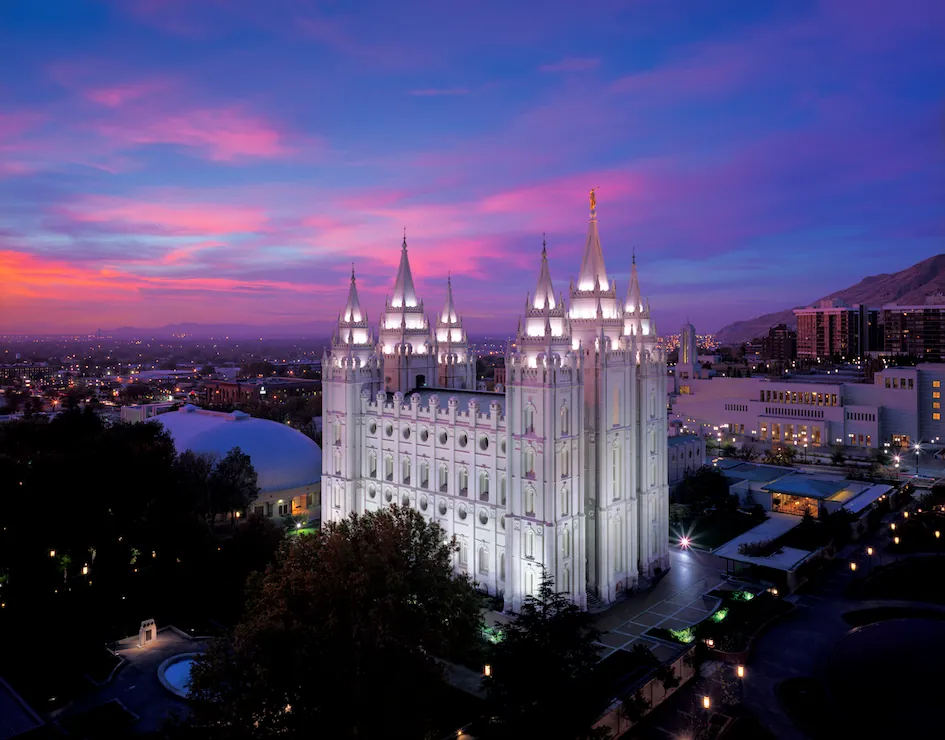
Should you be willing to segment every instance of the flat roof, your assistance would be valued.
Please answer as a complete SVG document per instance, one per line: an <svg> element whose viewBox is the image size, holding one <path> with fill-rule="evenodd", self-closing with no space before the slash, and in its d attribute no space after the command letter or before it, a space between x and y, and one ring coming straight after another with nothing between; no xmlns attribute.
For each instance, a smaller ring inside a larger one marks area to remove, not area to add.
<svg viewBox="0 0 945 740"><path fill-rule="evenodd" d="M686 434L682 435L670 436L668 439L668 446L672 447L696 442L700 439L697 435Z"/></svg>
<svg viewBox="0 0 945 740"><path fill-rule="evenodd" d="M810 555L809 551L784 546L771 555L764 557L751 556L740 554L737 549L743 544L774 540L802 523L802 517L775 512L768 512L768 519L764 522L740 535L712 551L716 556L735 561L772 568L785 571L791 570Z"/></svg>
<svg viewBox="0 0 945 740"><path fill-rule="evenodd" d="M876 484L863 491L852 500L844 504L844 508L851 513L855 514L859 513L882 496L892 490L894 486L886 484Z"/></svg>
<svg viewBox="0 0 945 740"><path fill-rule="evenodd" d="M785 476L764 486L764 490L772 492L821 499L827 499L836 495L848 487L845 481L836 481L819 479L803 474L796 474Z"/></svg>
<svg viewBox="0 0 945 740"><path fill-rule="evenodd" d="M738 465L725 467L719 466L726 477L741 481L746 480L754 482L771 482L794 473L794 469L785 467L778 466L758 465L750 463L742 463Z"/></svg>

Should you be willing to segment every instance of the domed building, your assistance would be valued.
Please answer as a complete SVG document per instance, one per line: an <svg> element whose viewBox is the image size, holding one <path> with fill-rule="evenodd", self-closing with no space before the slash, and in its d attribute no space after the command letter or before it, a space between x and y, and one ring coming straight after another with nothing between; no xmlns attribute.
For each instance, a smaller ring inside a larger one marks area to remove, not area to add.
<svg viewBox="0 0 945 740"><path fill-rule="evenodd" d="M310 521L320 520L321 449L313 440L291 427L272 421L252 417L240 411L226 413L203 410L190 404L177 410L152 417L170 433L179 454L189 449L198 454L209 454L221 458L236 446L249 456L258 476L259 495L253 504L255 513L269 517L300 516Z"/></svg>

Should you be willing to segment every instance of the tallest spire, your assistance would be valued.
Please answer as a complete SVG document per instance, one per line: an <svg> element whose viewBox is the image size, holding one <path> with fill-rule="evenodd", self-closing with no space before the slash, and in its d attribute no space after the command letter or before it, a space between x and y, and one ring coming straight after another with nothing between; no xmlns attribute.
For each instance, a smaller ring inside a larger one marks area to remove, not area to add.
<svg viewBox="0 0 945 740"><path fill-rule="evenodd" d="M391 303L395 307L412 307L417 305L417 299L408 258L406 236L404 232L401 256L393 293Z"/></svg>
<svg viewBox="0 0 945 740"><path fill-rule="evenodd" d="M590 191L590 213L588 233L578 281L578 291L593 291L598 284L601 290L609 289L609 283L604 262L597 223L595 188Z"/></svg>

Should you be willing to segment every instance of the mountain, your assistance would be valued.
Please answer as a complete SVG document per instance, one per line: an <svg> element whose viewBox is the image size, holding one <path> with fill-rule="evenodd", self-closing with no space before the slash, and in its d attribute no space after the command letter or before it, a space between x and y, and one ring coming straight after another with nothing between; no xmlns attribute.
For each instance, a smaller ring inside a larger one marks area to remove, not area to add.
<svg viewBox="0 0 945 740"><path fill-rule="evenodd" d="M927 295L934 293L945 293L945 254L939 254L896 273L869 276L852 286L832 293L818 300L841 299L850 305L862 304L877 308L889 303L908 305L924 304ZM797 326L792 308L746 320L735 322L724 327L716 335L721 344L731 344L746 341L766 334L771 326L782 323L792 327Z"/></svg>

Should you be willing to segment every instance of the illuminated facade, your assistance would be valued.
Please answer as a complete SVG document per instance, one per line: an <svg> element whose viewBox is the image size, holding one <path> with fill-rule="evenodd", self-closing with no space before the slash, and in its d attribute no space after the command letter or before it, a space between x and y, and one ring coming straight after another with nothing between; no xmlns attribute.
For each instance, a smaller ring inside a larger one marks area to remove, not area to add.
<svg viewBox="0 0 945 740"><path fill-rule="evenodd" d="M623 298L605 269L594 205L578 281L571 284L569 300L554 293L546 248L542 250L536 291L528 296L515 345L505 359L505 382L489 393L475 386L475 362L448 283L446 304L433 323L426 318L412 279L405 240L393 296L387 300L375 344L360 309L353 275L347 306L323 363L324 423L323 517L326 522L397 503L414 508L457 539L456 570L470 575L486 592L504 596L506 608L517 612L527 595L536 593L544 569L554 578L556 587L585 609L589 597L609 603L644 577L668 568L668 524L666 367L646 301L642 298L634 258L629 288Z"/></svg>

